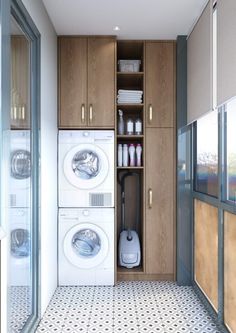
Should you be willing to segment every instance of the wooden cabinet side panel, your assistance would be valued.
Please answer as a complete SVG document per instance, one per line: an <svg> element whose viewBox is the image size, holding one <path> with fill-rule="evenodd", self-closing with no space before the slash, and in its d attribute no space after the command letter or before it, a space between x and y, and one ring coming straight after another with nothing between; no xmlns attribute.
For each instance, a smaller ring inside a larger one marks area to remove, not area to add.
<svg viewBox="0 0 236 333"><path fill-rule="evenodd" d="M77 128L76 127L86 126L87 95L87 38L69 37L60 37L59 40L59 127ZM85 107L85 120L82 122L82 103Z"/></svg>
<svg viewBox="0 0 236 333"><path fill-rule="evenodd" d="M225 245L224 252L224 318L226 325L230 328L231 332L236 332L236 287L235 289L236 283L236 215L226 212L225 211L224 226L224 247Z"/></svg>
<svg viewBox="0 0 236 333"><path fill-rule="evenodd" d="M146 131L146 197L147 195L146 205L146 274L175 274L174 259L174 144L174 130L170 128L148 128ZM153 201L152 208L148 208L148 190L152 188L153 196Z"/></svg>
<svg viewBox="0 0 236 333"><path fill-rule="evenodd" d="M218 212L217 208L205 203L195 199L194 212L194 231L195 236L194 239L194 250L195 258L194 256L195 268L195 279L198 284L215 308L216 310L218 306Z"/></svg>
<svg viewBox="0 0 236 333"><path fill-rule="evenodd" d="M175 42L146 42L146 49L145 60L146 64L145 68L146 82L146 95L147 127L174 127L175 94L175 77L174 73L175 67L174 65L175 61ZM150 104L152 107L152 122L149 118L149 110Z"/></svg>
<svg viewBox="0 0 236 333"><path fill-rule="evenodd" d="M115 117L115 59L116 43L114 38L107 37L101 38L92 37L88 39L88 106L92 105L92 120L88 124L89 126L102 127L114 127Z"/></svg>

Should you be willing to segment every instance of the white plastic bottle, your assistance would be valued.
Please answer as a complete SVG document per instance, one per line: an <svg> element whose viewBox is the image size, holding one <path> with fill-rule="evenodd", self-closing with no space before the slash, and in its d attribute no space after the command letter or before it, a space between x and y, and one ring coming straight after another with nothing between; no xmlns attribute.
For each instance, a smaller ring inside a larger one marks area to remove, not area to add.
<svg viewBox="0 0 236 333"><path fill-rule="evenodd" d="M129 145L125 144L123 146L123 166L126 167L128 166L128 146Z"/></svg>
<svg viewBox="0 0 236 333"><path fill-rule="evenodd" d="M135 166L135 148L134 144L130 144L129 147L129 152L130 162L130 166Z"/></svg>
<svg viewBox="0 0 236 333"><path fill-rule="evenodd" d="M122 144L118 144L118 167L122 167L123 165L123 149Z"/></svg>
<svg viewBox="0 0 236 333"><path fill-rule="evenodd" d="M124 135L124 125L123 112L122 110L118 110L119 115L118 128L118 134L120 135Z"/></svg>
<svg viewBox="0 0 236 333"><path fill-rule="evenodd" d="M141 166L142 164L142 148L141 144L137 144L136 149L136 156L137 166Z"/></svg>

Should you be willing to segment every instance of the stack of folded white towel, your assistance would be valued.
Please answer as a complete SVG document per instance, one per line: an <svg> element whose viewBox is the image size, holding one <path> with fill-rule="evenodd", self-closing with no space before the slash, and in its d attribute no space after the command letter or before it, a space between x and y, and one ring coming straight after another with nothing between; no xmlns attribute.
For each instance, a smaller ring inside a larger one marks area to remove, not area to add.
<svg viewBox="0 0 236 333"><path fill-rule="evenodd" d="M120 104L140 104L142 103L142 99L143 91L139 90L124 90L120 89L119 91L118 89L117 103Z"/></svg>

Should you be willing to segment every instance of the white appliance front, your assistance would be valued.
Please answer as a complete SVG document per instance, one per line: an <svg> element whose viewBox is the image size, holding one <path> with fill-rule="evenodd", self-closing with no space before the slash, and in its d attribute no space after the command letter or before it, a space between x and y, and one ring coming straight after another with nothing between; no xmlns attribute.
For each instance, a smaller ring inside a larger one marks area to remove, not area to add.
<svg viewBox="0 0 236 333"><path fill-rule="evenodd" d="M114 131L108 130L96 130L91 131L83 130L76 130L72 131L62 130L59 133L59 155L58 159L59 193L59 207L114 207Z"/></svg>
<svg viewBox="0 0 236 333"><path fill-rule="evenodd" d="M59 208L59 234L58 239L59 281L59 285L114 285L114 209L112 208L91 208L87 209L67 208Z"/></svg>
<svg viewBox="0 0 236 333"><path fill-rule="evenodd" d="M31 165L30 142L30 130L11 130L11 144L10 167L10 207L29 207L30 203L30 192L29 190L31 178Z"/></svg>
<svg viewBox="0 0 236 333"><path fill-rule="evenodd" d="M30 212L28 208L11 208L10 211L10 266L10 272L14 272L10 276L10 286L30 286L31 275L30 270L30 255L31 247L29 223L30 219Z"/></svg>

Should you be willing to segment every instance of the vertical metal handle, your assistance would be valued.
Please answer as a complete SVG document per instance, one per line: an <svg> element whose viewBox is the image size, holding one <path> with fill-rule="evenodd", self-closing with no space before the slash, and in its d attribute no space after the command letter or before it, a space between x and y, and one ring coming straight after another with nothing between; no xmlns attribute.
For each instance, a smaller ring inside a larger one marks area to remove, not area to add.
<svg viewBox="0 0 236 333"><path fill-rule="evenodd" d="M153 193L151 187L148 191L148 206L150 210L152 208L153 198Z"/></svg>
<svg viewBox="0 0 236 333"><path fill-rule="evenodd" d="M90 104L89 109L89 122L91 123L93 120L93 109L92 104Z"/></svg>
<svg viewBox="0 0 236 333"><path fill-rule="evenodd" d="M81 122L84 123L85 121L85 104L82 104L81 107Z"/></svg>
<svg viewBox="0 0 236 333"><path fill-rule="evenodd" d="M153 119L153 109L151 103L149 106L149 123L151 123Z"/></svg>

